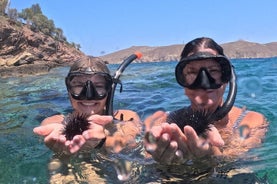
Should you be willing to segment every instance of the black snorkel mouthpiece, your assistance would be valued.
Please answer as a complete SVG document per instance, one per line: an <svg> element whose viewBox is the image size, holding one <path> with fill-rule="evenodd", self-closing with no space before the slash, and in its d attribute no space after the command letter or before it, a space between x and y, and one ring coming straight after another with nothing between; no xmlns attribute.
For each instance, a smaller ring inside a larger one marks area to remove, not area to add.
<svg viewBox="0 0 277 184"><path fill-rule="evenodd" d="M107 100L107 110L106 108L107 115L113 115L113 100L115 92L116 87L118 83L121 84L120 80L120 77L122 73L123 73L125 69L130 63L136 59L140 59L142 56L143 55L139 52L137 52L131 55L123 61L119 67L118 68L113 78L113 82L110 95L109 96ZM122 92L122 85L121 85L120 92Z"/></svg>

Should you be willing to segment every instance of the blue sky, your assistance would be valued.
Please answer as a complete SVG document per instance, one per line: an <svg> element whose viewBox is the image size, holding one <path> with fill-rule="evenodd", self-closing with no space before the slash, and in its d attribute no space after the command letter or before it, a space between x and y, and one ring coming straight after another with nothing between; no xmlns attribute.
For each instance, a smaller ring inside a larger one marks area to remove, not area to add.
<svg viewBox="0 0 277 184"><path fill-rule="evenodd" d="M163 46L175 44L183 44L197 37L206 36L211 37L220 44L230 42L236 41L240 39L253 42L262 43L277 42L277 0L211 0L160 0L82 0L78 1L62 0L11 0L10 8L15 8L19 11L25 8L30 8L33 4L38 3L42 10L43 14L54 21L56 27L62 28L68 41L80 44L83 52L89 55L97 56L110 53L133 46Z"/></svg>

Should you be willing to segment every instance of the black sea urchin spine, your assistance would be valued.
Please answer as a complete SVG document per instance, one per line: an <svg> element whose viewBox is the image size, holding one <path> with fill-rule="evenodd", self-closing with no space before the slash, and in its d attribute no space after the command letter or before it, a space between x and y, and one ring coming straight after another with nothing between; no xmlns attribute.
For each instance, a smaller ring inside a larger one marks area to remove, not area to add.
<svg viewBox="0 0 277 184"><path fill-rule="evenodd" d="M80 135L86 130L89 128L89 123L87 119L88 115L84 114L74 113L73 114L69 114L65 119L65 123L64 121L65 126L63 131L63 135L64 133L67 140L72 140L75 135Z"/></svg>
<svg viewBox="0 0 277 184"><path fill-rule="evenodd" d="M183 132L183 130L184 126L188 125L192 127L196 132L198 135L202 134L207 130L209 129L209 125L212 124L213 121L212 121L210 113L203 110L199 111L195 111L189 108L187 109L184 108L179 110L171 112L168 117L167 121L170 123L176 123Z"/></svg>

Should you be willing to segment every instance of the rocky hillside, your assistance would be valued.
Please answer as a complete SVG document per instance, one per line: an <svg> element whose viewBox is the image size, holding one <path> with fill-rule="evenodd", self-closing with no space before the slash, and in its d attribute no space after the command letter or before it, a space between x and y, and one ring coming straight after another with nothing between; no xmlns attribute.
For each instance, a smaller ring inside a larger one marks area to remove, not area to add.
<svg viewBox="0 0 277 184"><path fill-rule="evenodd" d="M86 56L85 54L78 50L70 44L64 42L60 42L40 32L34 32L29 29L27 25L21 24L10 20L0 15L0 77L11 76L18 76L26 74L34 74L46 72L50 70L51 68L63 65L69 65L74 61Z"/></svg>
<svg viewBox="0 0 277 184"><path fill-rule="evenodd" d="M143 55L142 59L135 62L141 62L164 61L174 61L178 60L184 45L171 45L169 46L152 47L144 46L135 46L109 54L102 56L102 58L112 63L119 63L125 58L136 51L140 51ZM239 41L227 43L221 45L224 49L226 55L230 58L258 58L277 57L277 42L268 43L266 44L262 44L250 42L239 40Z"/></svg>

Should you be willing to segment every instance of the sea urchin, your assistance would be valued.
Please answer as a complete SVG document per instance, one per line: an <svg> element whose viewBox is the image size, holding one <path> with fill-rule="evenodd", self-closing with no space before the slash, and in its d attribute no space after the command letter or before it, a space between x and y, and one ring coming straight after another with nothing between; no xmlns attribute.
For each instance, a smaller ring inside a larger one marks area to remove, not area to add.
<svg viewBox="0 0 277 184"><path fill-rule="evenodd" d="M167 121L176 123L180 128L182 131L184 127L184 126L188 125L192 127L197 133L198 135L202 134L207 130L209 129L209 125L213 123L210 113L203 110L198 111L190 109L191 108L186 109L185 108L178 110L170 113L170 114Z"/></svg>
<svg viewBox="0 0 277 184"><path fill-rule="evenodd" d="M84 114L76 113L72 113L65 117L64 123L65 125L63 132L63 135L64 133L67 140L72 140L75 135L81 135L84 131L88 129L89 125L90 125L87 119L88 115Z"/></svg>

